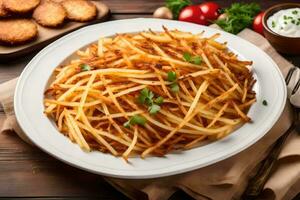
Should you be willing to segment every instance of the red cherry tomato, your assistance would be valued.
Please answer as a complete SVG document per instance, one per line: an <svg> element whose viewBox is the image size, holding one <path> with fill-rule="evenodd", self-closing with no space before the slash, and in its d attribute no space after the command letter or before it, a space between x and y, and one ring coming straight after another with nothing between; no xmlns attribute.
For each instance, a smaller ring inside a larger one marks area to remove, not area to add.
<svg viewBox="0 0 300 200"><path fill-rule="evenodd" d="M264 12L262 12L258 14L254 19L252 27L254 31L257 31L255 32L262 34L260 35L264 35L263 32L263 25L262 21L264 14Z"/></svg>
<svg viewBox="0 0 300 200"><path fill-rule="evenodd" d="M181 11L179 15L179 20L182 21L190 22L195 23L202 25L207 25L207 23L206 19L203 14L199 6L197 5L190 5L192 6L188 6L181 10Z"/></svg>
<svg viewBox="0 0 300 200"><path fill-rule="evenodd" d="M216 20L220 14L219 11L220 7L217 3L213 2L205 2L199 5L199 6L203 14L206 19L206 20L211 21Z"/></svg>

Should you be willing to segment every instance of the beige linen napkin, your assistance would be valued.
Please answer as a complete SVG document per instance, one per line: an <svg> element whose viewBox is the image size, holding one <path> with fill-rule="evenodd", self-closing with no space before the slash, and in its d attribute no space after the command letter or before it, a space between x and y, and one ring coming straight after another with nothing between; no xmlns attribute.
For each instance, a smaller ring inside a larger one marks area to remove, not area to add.
<svg viewBox="0 0 300 200"><path fill-rule="evenodd" d="M249 179L257 170L258 165L266 156L271 146L289 127L292 121L291 109L288 102L279 120L269 132L258 142L242 152L234 156L210 166L183 174L162 178L143 180L130 180L111 178L106 178L107 181L130 198L135 199L139 199L164 200L169 198L177 189L181 189L196 199L200 200L205 199L222 200L239 199L246 186ZM300 134L293 133L288 139L282 151L276 168L266 184L264 199L288 200L294 197L300 190ZM1 133L11 129L16 132L23 140L27 139L18 126L13 111L13 91L17 80L15 79L0 86L0 100L7 114L7 118L2 127L0 127ZM253 43L269 54L278 65L284 75L293 65L280 56L270 45L265 38L247 28L238 35Z"/></svg>

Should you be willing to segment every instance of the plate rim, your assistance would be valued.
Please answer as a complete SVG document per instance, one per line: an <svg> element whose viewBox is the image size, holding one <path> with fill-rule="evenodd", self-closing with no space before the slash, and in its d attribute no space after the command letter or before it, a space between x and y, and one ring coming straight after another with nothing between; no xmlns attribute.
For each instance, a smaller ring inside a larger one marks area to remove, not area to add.
<svg viewBox="0 0 300 200"><path fill-rule="evenodd" d="M114 177L121 178L142 179L149 178L162 177L187 172L196 169L211 165L211 164L219 162L225 159L237 154L242 151L256 143L259 140L270 130L279 118L284 108L286 100L287 93L283 76L280 70L275 62L263 51L248 41L235 35L230 35L229 33L230 37L235 37L247 43L257 49L263 53L265 58L269 60L275 68L281 80L283 88L283 94L281 104L279 110L277 114L273 119L271 123L272 125L265 130L263 134L253 140L237 150L231 152L231 154L227 154L225 158L221 158L212 160L204 165L195 165L191 167L185 167L184 169L168 172L151 174L151 173L143 176L139 175L112 174L107 172L101 172L97 171L84 167L78 165L68 160L61 158L49 151L41 145L33 140L25 131L24 132L29 139L42 150L60 160L71 165L76 167L94 173ZM27 64L25 68L22 72L17 82L14 98L14 106L17 120L22 130L29 130L25 122L27 120L22 119L22 110L20 101L21 101L22 81L27 72L26 71L33 63L43 56L43 53L62 42L66 39L77 34L81 32L102 24L123 22L130 21L144 21L142 20L151 21L162 21L166 23L170 22L170 20L153 19L145 18L137 18L133 19L126 19L107 22L99 24L92 25L82 28L67 35L57 40L46 47L42 50ZM222 33L229 34L221 30L214 30ZM192 23L180 22L176 22L179 23L185 24L190 24ZM205 27L205 29L214 29L209 27ZM202 26L197 25L201 28Z"/></svg>

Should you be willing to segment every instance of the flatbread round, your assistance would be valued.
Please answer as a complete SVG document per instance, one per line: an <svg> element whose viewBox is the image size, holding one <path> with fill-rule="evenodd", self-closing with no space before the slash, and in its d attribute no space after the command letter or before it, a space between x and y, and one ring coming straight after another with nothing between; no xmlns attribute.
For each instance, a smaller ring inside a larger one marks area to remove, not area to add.
<svg viewBox="0 0 300 200"><path fill-rule="evenodd" d="M66 0L62 2L63 7L66 9L67 13L67 17L71 20L83 22L93 20L97 15L97 9L95 5L91 2L83 0Z"/></svg>
<svg viewBox="0 0 300 200"><path fill-rule="evenodd" d="M31 11L36 7L37 7L40 2L40 0L4 0L3 3L4 8L9 11L15 13L21 13L19 14L26 13Z"/></svg>
<svg viewBox="0 0 300 200"><path fill-rule="evenodd" d="M1 20L0 23L0 42L5 44L9 44L11 45L23 43L33 39L37 36L38 32L36 24L32 21L27 19L9 19L5 20Z"/></svg>
<svg viewBox="0 0 300 200"><path fill-rule="evenodd" d="M61 5L57 3L48 1L49 2L46 2L41 4L34 10L33 17L37 22L43 26L52 27L56 27L62 24L63 24L64 21L67 15L65 10L62 5Z"/></svg>

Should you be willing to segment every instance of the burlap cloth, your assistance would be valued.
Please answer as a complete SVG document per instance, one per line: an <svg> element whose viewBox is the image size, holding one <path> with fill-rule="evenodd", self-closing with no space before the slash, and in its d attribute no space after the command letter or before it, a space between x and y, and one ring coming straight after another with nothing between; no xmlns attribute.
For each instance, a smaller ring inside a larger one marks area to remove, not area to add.
<svg viewBox="0 0 300 200"><path fill-rule="evenodd" d="M292 121L291 111L291 107L288 102L279 120L269 132L258 142L242 152L225 160L204 168L193 171L188 173L162 178L143 180L130 180L111 178L105 178L109 183L129 197L133 199L167 200L176 190L180 189L196 199L205 199L222 200L239 199L247 184L249 179L257 171L258 165L266 156L271 146L290 126ZM276 168L265 185L263 199L289 200L296 196L300 191L300 134L292 133L288 139L279 157ZM13 109L13 97L16 79L10 81L0 85L0 100L6 113L6 120L2 123L2 127L0 127L1 133L8 132L15 132L24 140L28 142L27 138L19 127L16 120ZM251 42L266 52L277 64L280 68L284 76L293 65L287 61L273 49L265 38L247 28L238 35ZM292 84L298 81L293 76Z"/></svg>

